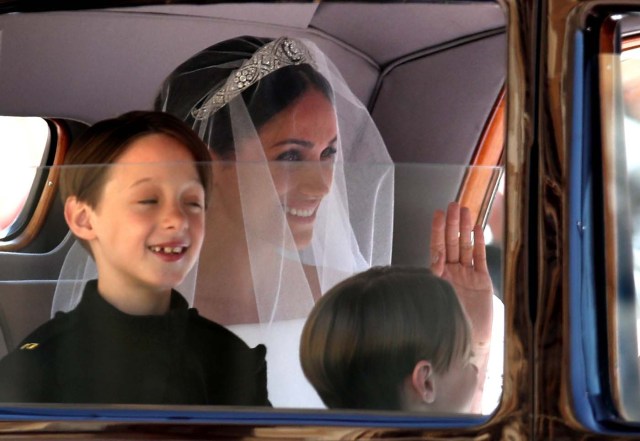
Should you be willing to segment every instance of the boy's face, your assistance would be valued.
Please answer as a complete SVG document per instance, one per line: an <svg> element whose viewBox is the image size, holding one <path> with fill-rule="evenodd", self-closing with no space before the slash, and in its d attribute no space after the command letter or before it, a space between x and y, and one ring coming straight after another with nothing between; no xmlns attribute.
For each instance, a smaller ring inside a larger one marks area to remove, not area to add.
<svg viewBox="0 0 640 441"><path fill-rule="evenodd" d="M116 290L122 294L140 292L166 292L181 282L198 258L204 235L204 190L193 162L193 158L187 148L173 138L160 134L151 134L143 137L132 143L118 159L111 168L97 206L89 212L94 236L89 242L99 273L99 289Z"/></svg>

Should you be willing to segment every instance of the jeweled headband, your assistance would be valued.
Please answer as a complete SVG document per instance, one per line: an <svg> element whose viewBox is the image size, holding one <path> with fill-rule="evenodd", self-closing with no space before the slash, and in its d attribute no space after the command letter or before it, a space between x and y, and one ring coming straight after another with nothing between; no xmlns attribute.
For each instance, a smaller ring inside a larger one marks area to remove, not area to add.
<svg viewBox="0 0 640 441"><path fill-rule="evenodd" d="M257 51L237 69L231 73L222 87L218 90L201 106L192 110L192 116L197 120L205 119L227 104L249 87L280 68L292 65L307 64L314 66L314 61L308 49L301 41L288 37L281 37L266 44Z"/></svg>

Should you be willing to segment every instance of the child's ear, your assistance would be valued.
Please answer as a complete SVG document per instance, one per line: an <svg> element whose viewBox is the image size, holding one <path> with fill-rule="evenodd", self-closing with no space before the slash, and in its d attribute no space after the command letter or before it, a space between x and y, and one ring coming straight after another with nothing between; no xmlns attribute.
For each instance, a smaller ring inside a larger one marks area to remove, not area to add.
<svg viewBox="0 0 640 441"><path fill-rule="evenodd" d="M436 383L433 368L430 362L425 360L420 360L416 364L412 373L411 380L412 386L419 400L426 404L432 404L436 398Z"/></svg>
<svg viewBox="0 0 640 441"><path fill-rule="evenodd" d="M92 224L91 219L92 208L85 202L80 201L74 196L69 196L65 202L64 209L64 216L68 226L74 235L79 238L88 241L95 238L95 231Z"/></svg>

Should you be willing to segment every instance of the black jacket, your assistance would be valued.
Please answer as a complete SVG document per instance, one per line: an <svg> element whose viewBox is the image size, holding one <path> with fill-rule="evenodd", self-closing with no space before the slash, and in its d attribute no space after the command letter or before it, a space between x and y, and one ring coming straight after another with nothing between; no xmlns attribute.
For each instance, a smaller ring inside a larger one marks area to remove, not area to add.
<svg viewBox="0 0 640 441"><path fill-rule="evenodd" d="M182 295L172 291L170 311L163 316L134 316L123 313L111 305L98 294L96 281L89 281L78 308L68 313L60 313L36 330L13 351L0 361L0 402L113 403L144 404L192 404L261 406L270 404L267 398L265 348L262 344L251 350L238 336L225 328L200 316L196 309L189 309Z"/></svg>

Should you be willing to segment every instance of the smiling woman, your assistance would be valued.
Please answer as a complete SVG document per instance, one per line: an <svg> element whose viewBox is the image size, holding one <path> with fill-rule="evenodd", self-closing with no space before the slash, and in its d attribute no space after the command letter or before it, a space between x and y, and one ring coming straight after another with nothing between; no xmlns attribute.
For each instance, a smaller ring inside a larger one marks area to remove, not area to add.
<svg viewBox="0 0 640 441"><path fill-rule="evenodd" d="M228 325L262 323L305 318L319 295L342 279L373 264L390 262L393 172L386 148L367 110L353 95L332 63L313 43L287 37L277 38L240 37L218 43L196 54L176 68L165 82L157 100L157 107L186 120L209 146L215 159L212 205L207 226L209 236L219 239L210 247L204 247L201 260L206 266L206 279L215 281L215 289L198 288L195 305L204 315Z"/></svg>
<svg viewBox="0 0 640 441"><path fill-rule="evenodd" d="M189 123L211 149L214 160L212 204L207 221L208 243L201 254L194 306L206 317L228 326L252 344L266 343L271 402L277 406L323 406L304 377L297 359L298 343L304 320L318 298L339 281L372 265L388 263L391 259L393 188L393 166L382 139L366 108L353 94L332 62L312 42L289 37L273 39L245 36L223 41L199 52L177 67L166 80L156 102L156 108L172 113Z"/></svg>
<svg viewBox="0 0 640 441"><path fill-rule="evenodd" d="M303 94L296 102L274 116L259 129L258 136L265 153L259 153L246 146L240 140L240 159L247 162L259 161L263 158L269 162L273 181L273 188L286 214L286 219L296 249L304 249L311 243L315 221L320 204L331 189L333 177L333 162L337 152L337 132L335 111L330 101L320 92L312 89ZM213 199L215 208L217 200L223 204L228 216L239 226L243 225L243 209L239 206L242 200L245 207L244 213L246 217L261 216L274 209L268 205L271 201L267 189L247 194L241 199L237 192L238 174L235 167L217 166L218 173L214 173L216 186ZM264 231L265 240L269 241L272 232Z"/></svg>

